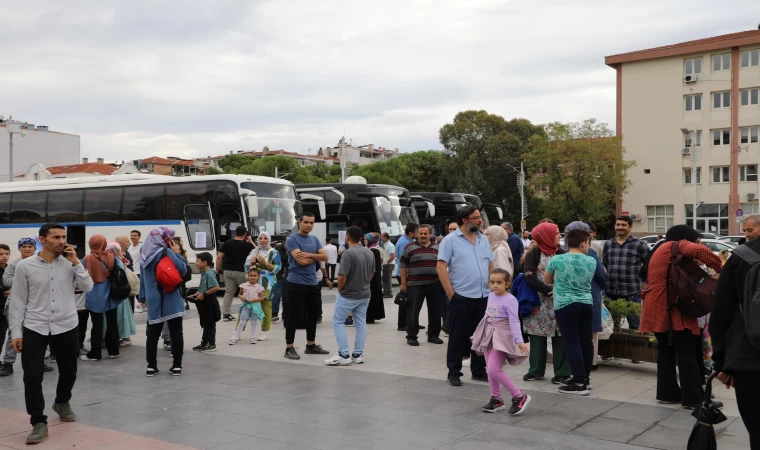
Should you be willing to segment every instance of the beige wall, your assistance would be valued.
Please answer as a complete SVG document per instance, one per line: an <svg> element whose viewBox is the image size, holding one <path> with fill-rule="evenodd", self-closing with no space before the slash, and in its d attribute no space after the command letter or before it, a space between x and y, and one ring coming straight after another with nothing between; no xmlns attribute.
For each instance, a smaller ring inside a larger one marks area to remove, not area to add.
<svg viewBox="0 0 760 450"><path fill-rule="evenodd" d="M80 163L80 137L76 135L60 133L50 131L24 130L25 134L24 138L19 134L14 135L13 171L15 175L23 174L34 162L43 161L48 166L59 166L76 164ZM9 158L9 137L6 127L0 127L0 177L7 182Z"/></svg>
<svg viewBox="0 0 760 450"><path fill-rule="evenodd" d="M712 183L711 166L730 165L730 145L712 146L712 129L730 128L730 108L713 109L712 92L730 90L730 70L712 72L712 55L722 52L688 55L692 57L702 56L702 72L697 83L683 84L685 56L627 63L622 65L622 135L627 159L636 161L637 165L628 174L633 185L623 197L622 211L642 215L642 221L635 224L635 231L647 232L647 205L674 205L674 224L686 222L684 205L693 203L693 185L684 185L683 168L692 166L691 156L683 156L681 151L684 145L681 128L702 130L702 143L697 166L702 168L702 179L698 189L698 200L707 204L728 203L729 183ZM739 126L760 126L760 105L739 107ZM739 164L760 164L760 144L740 144ZM740 68L740 88L760 87L760 67ZM685 112L684 95L702 93L702 111ZM747 203L747 192L758 192L758 182L739 182L741 204ZM732 135L732 140L740 138Z"/></svg>

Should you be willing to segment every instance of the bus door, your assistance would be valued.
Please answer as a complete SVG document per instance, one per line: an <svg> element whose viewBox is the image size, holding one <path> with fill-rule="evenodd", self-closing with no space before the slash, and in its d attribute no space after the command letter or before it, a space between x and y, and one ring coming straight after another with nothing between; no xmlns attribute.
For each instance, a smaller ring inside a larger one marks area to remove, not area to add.
<svg viewBox="0 0 760 450"><path fill-rule="evenodd" d="M188 243L191 251L188 251L188 259L189 267L193 272L193 274L200 274L195 264L195 254L202 252L213 250L215 241L214 226L210 205L208 204L189 204L184 206L184 217L188 238ZM195 276L191 286L193 287L197 286L198 281ZM189 283L187 287L191 287Z"/></svg>
<svg viewBox="0 0 760 450"><path fill-rule="evenodd" d="M75 248L77 256L80 260L85 257L86 243L87 243L86 236L86 225L82 224L80 225L67 225L66 231L67 243L71 245Z"/></svg>

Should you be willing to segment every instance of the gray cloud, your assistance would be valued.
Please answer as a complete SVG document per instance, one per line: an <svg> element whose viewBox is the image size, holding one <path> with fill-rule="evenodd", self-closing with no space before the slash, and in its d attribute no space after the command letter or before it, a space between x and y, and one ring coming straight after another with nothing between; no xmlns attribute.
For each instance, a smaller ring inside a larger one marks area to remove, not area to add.
<svg viewBox="0 0 760 450"><path fill-rule="evenodd" d="M604 65L603 56L753 28L757 24L738 20L735 11L757 9L754 0L735 0L730 10L707 0L642 1L631 4L594 0L567 3L554 0L530 3L498 0L385 2L207 1L184 2L135 0L131 2L33 1L0 14L0 35L6 57L0 58L0 113L82 136L82 155L119 160L148 155L209 156L240 149L279 148L304 152L335 143L343 131L356 142L401 148L403 152L438 147L438 130L461 109L483 109L508 117L525 117L537 123L580 120L591 116L614 124L614 71Z"/></svg>

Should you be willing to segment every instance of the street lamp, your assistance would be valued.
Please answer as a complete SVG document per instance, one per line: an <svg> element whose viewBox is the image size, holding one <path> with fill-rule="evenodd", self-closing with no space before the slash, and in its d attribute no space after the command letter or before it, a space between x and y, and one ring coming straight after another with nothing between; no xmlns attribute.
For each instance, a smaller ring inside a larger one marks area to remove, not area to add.
<svg viewBox="0 0 760 450"><path fill-rule="evenodd" d="M691 131L686 128L681 128L682 133L691 143L692 177L693 187L693 213L692 226L697 230L697 209L699 206L697 195L698 190L697 185L697 161L699 148L697 144L697 135L696 131Z"/></svg>
<svg viewBox="0 0 760 450"><path fill-rule="evenodd" d="M519 170L515 167L510 164L505 165L515 171L518 175L518 185L520 189L521 207L521 224L520 222L521 231L524 231L526 227L525 220L526 216L526 207L524 195L525 176L523 164L521 161Z"/></svg>
<svg viewBox="0 0 760 450"><path fill-rule="evenodd" d="M23 137L25 136L25 132L20 129L20 124L14 121L13 120L11 115L6 122L6 128L9 134L9 177L8 181L13 183L13 148L14 144L13 137L14 134L19 134Z"/></svg>

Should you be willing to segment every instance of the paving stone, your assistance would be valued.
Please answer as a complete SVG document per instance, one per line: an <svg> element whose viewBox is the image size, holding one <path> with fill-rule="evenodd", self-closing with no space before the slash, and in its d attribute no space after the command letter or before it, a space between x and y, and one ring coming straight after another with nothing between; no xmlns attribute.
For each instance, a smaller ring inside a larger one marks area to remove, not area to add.
<svg viewBox="0 0 760 450"><path fill-rule="evenodd" d="M415 427L398 424L391 424L364 434L364 436L398 443L412 445L430 449L434 449L446 444L454 441L463 435L424 428Z"/></svg>
<svg viewBox="0 0 760 450"><path fill-rule="evenodd" d="M517 425L522 428L529 428L542 431L568 432L575 429L584 423L589 421L595 417L578 414L557 413L552 410L545 410L529 416L520 421Z"/></svg>
<svg viewBox="0 0 760 450"><path fill-rule="evenodd" d="M650 425L637 422L597 417L577 428L573 433L610 441L625 443L631 440L648 429Z"/></svg>
<svg viewBox="0 0 760 450"><path fill-rule="evenodd" d="M622 402L599 399L588 397L579 398L575 397L567 400L549 409L553 412L563 414L579 414L591 416L596 416L607 412L620 405Z"/></svg>
<svg viewBox="0 0 760 450"><path fill-rule="evenodd" d="M673 409L654 406L628 403L624 403L605 413L603 417L608 418L650 424L658 422L668 417L674 413Z"/></svg>
<svg viewBox="0 0 760 450"><path fill-rule="evenodd" d="M691 431L691 429L676 428L670 427L666 427L659 425L655 425L629 442L632 444L668 450L681 450L686 448Z"/></svg>
<svg viewBox="0 0 760 450"><path fill-rule="evenodd" d="M648 447L642 447L634 445L613 442L581 436L577 436L556 448L556 450L587 450L591 449L608 450L652 450Z"/></svg>

